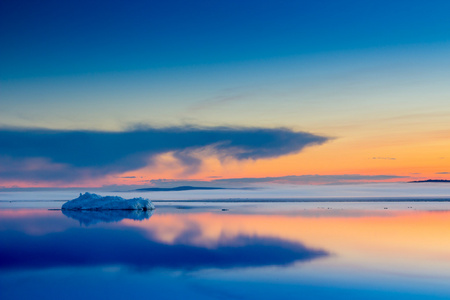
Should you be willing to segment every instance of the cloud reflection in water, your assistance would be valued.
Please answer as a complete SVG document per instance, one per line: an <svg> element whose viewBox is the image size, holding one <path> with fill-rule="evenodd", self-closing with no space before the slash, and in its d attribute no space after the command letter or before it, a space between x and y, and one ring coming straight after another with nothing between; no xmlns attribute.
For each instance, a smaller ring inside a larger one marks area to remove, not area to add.
<svg viewBox="0 0 450 300"><path fill-rule="evenodd" d="M128 267L135 270L149 270L159 268L182 270L196 270L210 268L217 268L222 269L269 266L285 266L301 261L307 261L328 255L324 250L309 249L300 243L274 238L242 235L220 239L214 248L179 243L173 244L167 244L147 238L140 230L117 230L102 228L73 228L62 232L51 233L39 236L34 236L15 231L5 231L0 233L0 269L6 270L29 269L38 269L58 267L85 267L118 265ZM179 236L179 241L186 240L183 236Z"/></svg>

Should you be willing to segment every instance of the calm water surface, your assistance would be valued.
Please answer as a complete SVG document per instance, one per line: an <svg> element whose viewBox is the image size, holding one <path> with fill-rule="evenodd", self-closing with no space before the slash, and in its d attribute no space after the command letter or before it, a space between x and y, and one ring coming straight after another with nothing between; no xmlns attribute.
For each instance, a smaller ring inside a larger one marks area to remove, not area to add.
<svg viewBox="0 0 450 300"><path fill-rule="evenodd" d="M285 299L450 299L450 203L219 203L158 203L157 209L152 215L138 212L69 213L41 208L17 208L3 204L0 210L0 299L121 299L125 298L144 299Z"/></svg>

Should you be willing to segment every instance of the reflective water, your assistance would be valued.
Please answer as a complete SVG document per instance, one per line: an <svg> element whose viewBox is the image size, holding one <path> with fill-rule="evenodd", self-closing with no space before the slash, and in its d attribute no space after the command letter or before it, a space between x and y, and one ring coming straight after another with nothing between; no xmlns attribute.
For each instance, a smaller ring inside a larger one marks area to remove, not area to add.
<svg viewBox="0 0 450 300"><path fill-rule="evenodd" d="M132 212L94 213L63 213L57 210L4 208L0 210L0 299L75 299L84 298L187 299L276 299L280 298L325 299L448 299L450 295L450 203L242 203L199 203L185 204L169 203L158 206L154 214Z"/></svg>

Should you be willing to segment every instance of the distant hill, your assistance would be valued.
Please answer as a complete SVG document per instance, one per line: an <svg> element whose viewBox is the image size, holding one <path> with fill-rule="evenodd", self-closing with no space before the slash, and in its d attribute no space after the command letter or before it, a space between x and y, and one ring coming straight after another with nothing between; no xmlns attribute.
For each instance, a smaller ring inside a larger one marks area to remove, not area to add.
<svg viewBox="0 0 450 300"><path fill-rule="evenodd" d="M429 182L434 183L450 183L450 180L436 179L430 179L426 180L414 181L409 181L409 183L425 183Z"/></svg>
<svg viewBox="0 0 450 300"><path fill-rule="evenodd" d="M185 186L177 186L179 187L165 188L156 188L158 187L152 188L145 188L137 189L134 191L179 191L198 190L215 190L226 189L228 188L216 187L203 187Z"/></svg>

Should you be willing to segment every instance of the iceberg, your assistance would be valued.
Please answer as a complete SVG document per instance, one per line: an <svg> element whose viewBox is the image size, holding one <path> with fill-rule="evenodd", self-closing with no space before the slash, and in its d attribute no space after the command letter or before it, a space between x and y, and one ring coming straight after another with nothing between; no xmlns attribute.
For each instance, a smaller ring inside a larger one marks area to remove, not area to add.
<svg viewBox="0 0 450 300"><path fill-rule="evenodd" d="M99 195L86 192L87 193L82 194L77 198L69 201L63 204L61 209L64 210L131 210L141 210L145 211L150 210L154 210L155 208L154 204L150 200L142 198L125 199L121 197L115 196L107 196L103 197Z"/></svg>

